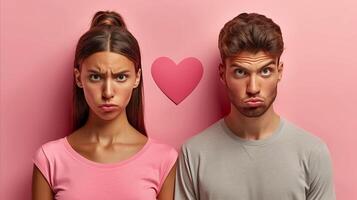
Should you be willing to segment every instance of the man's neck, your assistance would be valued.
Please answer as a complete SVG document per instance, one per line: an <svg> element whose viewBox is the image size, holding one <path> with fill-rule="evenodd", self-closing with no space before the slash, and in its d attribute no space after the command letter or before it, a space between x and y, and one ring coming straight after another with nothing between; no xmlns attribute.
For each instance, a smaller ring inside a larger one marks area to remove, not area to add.
<svg viewBox="0 0 357 200"><path fill-rule="evenodd" d="M275 130L279 127L280 121L280 117L274 112L273 105L262 115L258 117L248 117L244 116L232 106L232 110L231 110L230 114L225 117L224 120L229 129L238 136L244 139L249 140L258 140L262 139L267 138L273 134Z"/></svg>

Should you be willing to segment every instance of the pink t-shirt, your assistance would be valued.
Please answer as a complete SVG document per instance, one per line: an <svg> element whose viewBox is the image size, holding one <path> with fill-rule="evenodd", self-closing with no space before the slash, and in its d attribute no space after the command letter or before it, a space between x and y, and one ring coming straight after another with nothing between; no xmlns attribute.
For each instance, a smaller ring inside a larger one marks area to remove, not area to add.
<svg viewBox="0 0 357 200"><path fill-rule="evenodd" d="M176 150L169 146L158 142L149 138L143 148L133 156L126 160L116 163L105 164L92 161L82 156L71 147L66 138L61 139L49 142L45 144L37 151L33 161L48 182L57 200L117 200L121 199L126 200L155 200L160 190L162 185L169 172L175 163L177 158L177 154Z"/></svg>

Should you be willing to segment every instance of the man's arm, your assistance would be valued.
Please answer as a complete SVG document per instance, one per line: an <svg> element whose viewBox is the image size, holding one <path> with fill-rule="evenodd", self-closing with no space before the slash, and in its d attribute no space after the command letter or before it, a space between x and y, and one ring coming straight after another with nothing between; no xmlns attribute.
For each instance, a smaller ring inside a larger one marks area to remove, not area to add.
<svg viewBox="0 0 357 200"><path fill-rule="evenodd" d="M191 169L192 171L192 167L190 164L188 156L186 147L183 144L183 146L180 153L177 166L176 178L175 183L175 200L199 200L196 197L194 190L194 184Z"/></svg>
<svg viewBox="0 0 357 200"><path fill-rule="evenodd" d="M308 176L309 189L307 192L307 200L336 200L333 181L332 164L329 152L327 147L324 143L323 145L319 145L314 148L311 152L309 157Z"/></svg>

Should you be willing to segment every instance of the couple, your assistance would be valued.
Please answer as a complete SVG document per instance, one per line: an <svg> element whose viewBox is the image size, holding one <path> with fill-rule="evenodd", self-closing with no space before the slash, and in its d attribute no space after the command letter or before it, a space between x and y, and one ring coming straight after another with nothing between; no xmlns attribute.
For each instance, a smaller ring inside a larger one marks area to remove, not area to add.
<svg viewBox="0 0 357 200"><path fill-rule="evenodd" d="M114 12L101 11L96 13L92 20L91 27L79 40L76 48L74 65L73 112L74 132L68 136L42 145L36 153L34 159L32 194L32 200L95 200L120 199L199 200L231 200L236 199L259 200L313 200L329 200L335 199L332 177L331 161L327 147L322 141L280 117L273 109L273 103L277 94L277 86L282 77L283 65L280 59L284 46L280 27L264 15L243 13L226 23L219 34L219 48L222 60L219 69L219 75L228 93L231 104L231 110L229 114L198 135L193 137L183 145L177 162L177 152L171 147L148 137L145 130L143 115L141 57L138 42L128 30L120 15Z"/></svg>

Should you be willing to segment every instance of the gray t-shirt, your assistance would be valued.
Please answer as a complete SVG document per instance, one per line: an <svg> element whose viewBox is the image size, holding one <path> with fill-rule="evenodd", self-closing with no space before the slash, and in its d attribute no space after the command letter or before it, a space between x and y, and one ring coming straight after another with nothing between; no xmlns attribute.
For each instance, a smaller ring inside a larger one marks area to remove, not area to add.
<svg viewBox="0 0 357 200"><path fill-rule="evenodd" d="M335 195L332 176L332 165L327 146L320 139L284 120L280 120L279 128L268 138L260 140L244 140L233 133L226 125L223 118L202 132L195 136L182 146L177 169L175 189L175 200L182 200L304 200L335 200Z"/></svg>

